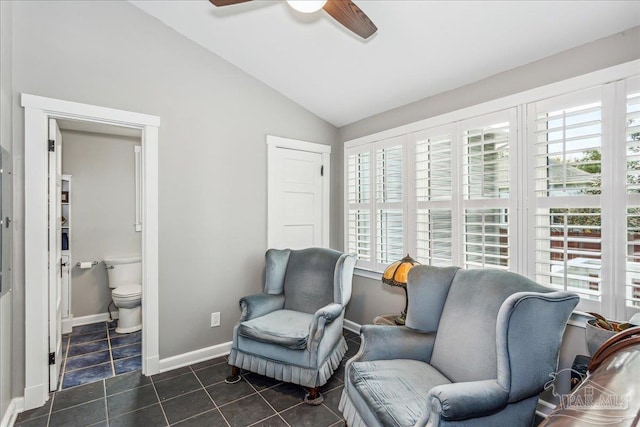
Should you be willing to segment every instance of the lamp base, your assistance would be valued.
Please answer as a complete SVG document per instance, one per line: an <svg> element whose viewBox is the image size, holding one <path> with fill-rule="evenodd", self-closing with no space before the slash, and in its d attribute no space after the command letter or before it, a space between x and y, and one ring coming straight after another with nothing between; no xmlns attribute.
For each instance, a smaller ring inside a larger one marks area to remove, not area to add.
<svg viewBox="0 0 640 427"><path fill-rule="evenodd" d="M408 294L406 285L401 287L404 289L405 295L405 305L404 309L399 316L396 317L395 322L396 324L404 326L406 321L406 316L408 308Z"/></svg>

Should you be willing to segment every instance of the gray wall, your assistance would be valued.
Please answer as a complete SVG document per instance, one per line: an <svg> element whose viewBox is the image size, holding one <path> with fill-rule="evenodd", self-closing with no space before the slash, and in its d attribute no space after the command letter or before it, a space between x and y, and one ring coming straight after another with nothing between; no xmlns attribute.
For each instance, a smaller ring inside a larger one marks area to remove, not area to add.
<svg viewBox="0 0 640 427"><path fill-rule="evenodd" d="M24 154L23 115L18 94L22 92L156 115L161 117L159 140L159 301L160 357L164 358L230 341L233 327L239 317L238 300L242 296L260 291L266 238L266 133L331 145L337 151L337 129L230 64L205 50L126 2L30 2L13 3L14 135L14 152ZM24 307L14 304L14 327L23 340ZM24 260L16 255L23 252L24 226L16 230L18 242L14 265L24 271ZM18 384L17 389L22 393L24 364L14 364ZM221 327L210 328L210 312L221 311ZM24 192L24 176L23 172L16 176L16 192ZM15 292L24 295L24 281L15 276ZM23 360L23 342L15 345L16 360ZM339 179L342 168L334 167L332 179ZM333 244L341 232L332 230ZM23 216L22 206L16 215Z"/></svg>
<svg viewBox="0 0 640 427"><path fill-rule="evenodd" d="M12 8L11 2L0 2L0 145L11 152L12 146L12 35L12 22L11 18ZM12 316L13 294L11 290L0 297L0 420L2 419L13 396L12 390L11 363L13 349L12 334ZM3 271L3 289L9 285L11 275Z"/></svg>
<svg viewBox="0 0 640 427"><path fill-rule="evenodd" d="M140 138L127 137L67 130L63 130L62 170L64 174L72 175L70 201L71 212L70 245L72 258L71 311L74 318L105 313L111 300L111 290L108 286L108 281L105 266L102 261L105 256L141 254L141 233L135 231L135 191L134 146L140 144ZM80 269L75 262L99 260L98 265L90 269Z"/></svg>
<svg viewBox="0 0 640 427"><path fill-rule="evenodd" d="M384 130L393 128L489 101L619 64L631 61L640 57L640 27L635 27L624 32L610 36L508 71L495 75L474 83L402 106L377 115L372 116L339 128L339 140L343 142Z"/></svg>

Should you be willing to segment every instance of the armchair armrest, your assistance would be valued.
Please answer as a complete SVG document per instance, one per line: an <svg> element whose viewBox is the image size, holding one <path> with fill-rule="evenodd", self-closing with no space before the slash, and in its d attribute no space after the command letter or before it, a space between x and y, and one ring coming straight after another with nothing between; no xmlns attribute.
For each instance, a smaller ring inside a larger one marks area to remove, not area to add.
<svg viewBox="0 0 640 427"><path fill-rule="evenodd" d="M330 323L336 318L340 316L344 307L340 304L336 303L331 303L321 308L314 313L314 319L317 323L317 318L321 317L325 317L325 323Z"/></svg>
<svg viewBox="0 0 640 427"><path fill-rule="evenodd" d="M310 348L317 348L318 345L324 334L325 325L330 323L341 315L344 308L341 304L335 303L330 303L316 311L310 326L309 341Z"/></svg>
<svg viewBox="0 0 640 427"><path fill-rule="evenodd" d="M404 327L398 326L376 325L363 325L361 328L361 343L360 350L352 360L362 361L377 360L404 359L412 359L427 362L430 360L435 339L435 333L427 333Z"/></svg>
<svg viewBox="0 0 640 427"><path fill-rule="evenodd" d="M241 298L239 302L242 312L240 320L241 322L255 318L283 308L285 299L283 294L276 295L268 294L255 294Z"/></svg>
<svg viewBox="0 0 640 427"><path fill-rule="evenodd" d="M440 416L445 420L453 421L485 416L504 408L508 402L509 393L498 384L497 380L483 380L481 381L463 382L447 384L434 387L429 391L428 397L431 407L424 416L428 418L432 415Z"/></svg>

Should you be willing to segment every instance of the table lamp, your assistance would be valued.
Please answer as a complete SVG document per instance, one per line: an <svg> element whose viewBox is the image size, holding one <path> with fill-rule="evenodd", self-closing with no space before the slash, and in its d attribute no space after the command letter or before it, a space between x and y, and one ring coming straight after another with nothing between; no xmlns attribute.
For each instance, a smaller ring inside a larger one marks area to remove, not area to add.
<svg viewBox="0 0 640 427"><path fill-rule="evenodd" d="M395 318L396 324L401 325L405 324L408 305L408 296L407 289L408 271L416 265L421 264L408 255L403 258L393 263L386 268L382 277L382 282L391 286L395 286L403 288L405 292L405 307L401 314Z"/></svg>

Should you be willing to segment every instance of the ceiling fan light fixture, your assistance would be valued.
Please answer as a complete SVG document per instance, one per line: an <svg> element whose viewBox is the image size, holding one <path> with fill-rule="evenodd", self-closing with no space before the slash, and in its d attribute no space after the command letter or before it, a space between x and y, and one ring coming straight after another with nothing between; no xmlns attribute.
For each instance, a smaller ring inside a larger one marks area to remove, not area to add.
<svg viewBox="0 0 640 427"><path fill-rule="evenodd" d="M313 13L323 8L327 1L328 0L287 0L287 2L291 7L297 11L304 13Z"/></svg>

